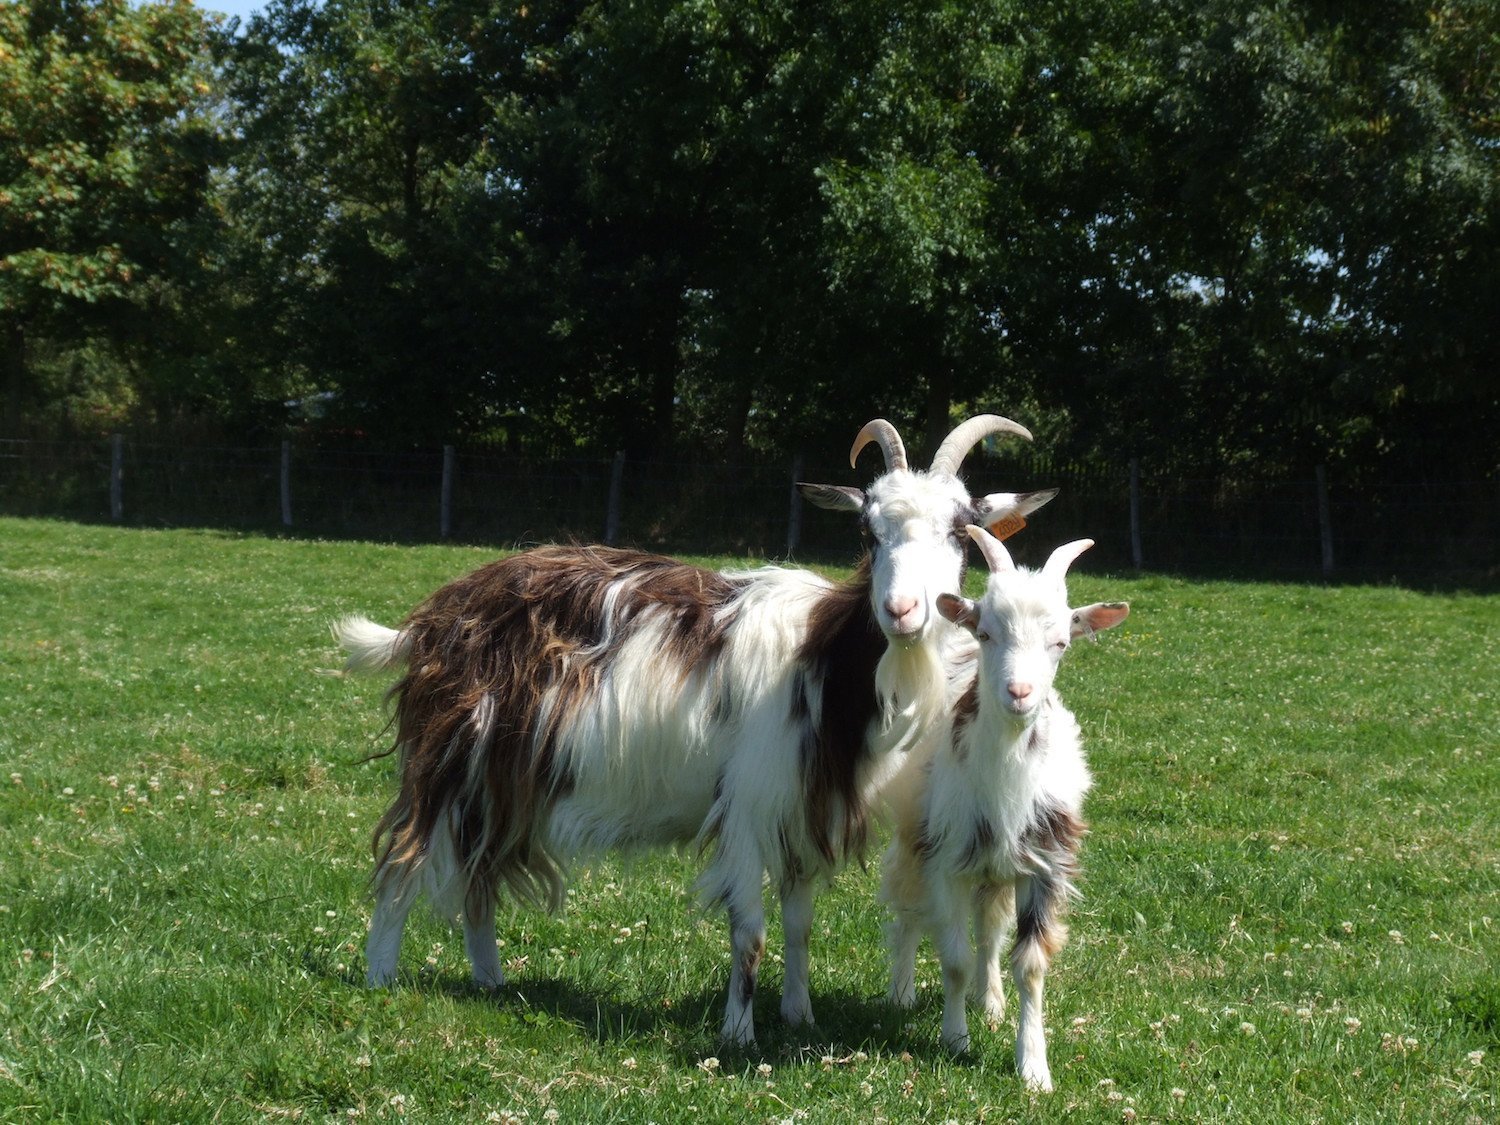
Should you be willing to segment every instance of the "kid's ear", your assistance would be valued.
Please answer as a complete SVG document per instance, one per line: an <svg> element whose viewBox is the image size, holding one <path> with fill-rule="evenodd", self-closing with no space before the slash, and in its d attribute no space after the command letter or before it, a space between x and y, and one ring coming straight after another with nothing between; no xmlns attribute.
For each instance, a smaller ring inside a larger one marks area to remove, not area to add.
<svg viewBox="0 0 1500 1125"><path fill-rule="evenodd" d="M937 595L936 604L938 611L946 620L972 631L977 629L979 621L979 609L977 603L961 597L946 593Z"/></svg>
<svg viewBox="0 0 1500 1125"><path fill-rule="evenodd" d="M816 506L830 510L847 511L858 511L862 509L865 497L863 491L857 488L797 482L796 486L803 496Z"/></svg>
<svg viewBox="0 0 1500 1125"><path fill-rule="evenodd" d="M1073 610L1070 619L1070 637L1075 639L1081 636L1086 636L1092 639L1097 632L1114 627L1125 620L1129 612L1128 603L1121 602L1113 603L1097 603Z"/></svg>

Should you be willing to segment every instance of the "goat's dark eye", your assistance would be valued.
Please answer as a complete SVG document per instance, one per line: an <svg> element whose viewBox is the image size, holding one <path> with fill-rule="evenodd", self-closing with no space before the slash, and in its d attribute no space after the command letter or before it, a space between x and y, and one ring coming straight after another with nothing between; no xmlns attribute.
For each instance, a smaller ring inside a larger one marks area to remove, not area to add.
<svg viewBox="0 0 1500 1125"><path fill-rule="evenodd" d="M989 633L981 630L976 632L976 638L981 642L987 642L991 639Z"/></svg>

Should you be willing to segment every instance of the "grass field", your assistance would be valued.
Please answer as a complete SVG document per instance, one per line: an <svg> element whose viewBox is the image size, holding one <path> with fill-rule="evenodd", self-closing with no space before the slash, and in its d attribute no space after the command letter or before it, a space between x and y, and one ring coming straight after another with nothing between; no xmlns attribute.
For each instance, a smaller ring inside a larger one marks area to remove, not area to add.
<svg viewBox="0 0 1500 1125"><path fill-rule="evenodd" d="M1075 601L1129 598L1130 621L1070 656L1059 686L1083 724L1095 775L1081 901L1048 987L1054 1095L1029 1098L1013 1074L1011 1025L979 1036L972 1059L951 1062L938 1047L939 987L930 954L918 968L924 999L909 1016L887 1007L875 867L847 872L819 902L812 972L817 1031L784 1030L776 1015L781 975L773 955L762 975L759 1051L745 1055L716 1045L729 946L719 919L693 911L691 854L609 859L577 872L564 915L501 914L510 983L495 996L470 988L459 936L414 914L399 988L373 992L362 986L369 832L392 788L390 760L360 760L383 745L382 681L334 678L328 619L355 610L393 624L420 596L490 556L473 549L295 541L0 520L0 1121L397 1120L623 1122L1086 1120L1492 1122L1500 1113L1500 598L1088 575L1073 580Z"/></svg>

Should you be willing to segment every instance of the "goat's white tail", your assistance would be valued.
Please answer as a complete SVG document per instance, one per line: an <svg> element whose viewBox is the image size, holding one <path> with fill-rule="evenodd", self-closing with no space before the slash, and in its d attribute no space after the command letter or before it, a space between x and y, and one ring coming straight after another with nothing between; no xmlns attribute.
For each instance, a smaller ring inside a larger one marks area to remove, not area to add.
<svg viewBox="0 0 1500 1125"><path fill-rule="evenodd" d="M332 627L333 636L348 654L344 672L369 672L398 666L404 662L410 650L410 639L406 634L380 625L360 616L351 616L336 621Z"/></svg>

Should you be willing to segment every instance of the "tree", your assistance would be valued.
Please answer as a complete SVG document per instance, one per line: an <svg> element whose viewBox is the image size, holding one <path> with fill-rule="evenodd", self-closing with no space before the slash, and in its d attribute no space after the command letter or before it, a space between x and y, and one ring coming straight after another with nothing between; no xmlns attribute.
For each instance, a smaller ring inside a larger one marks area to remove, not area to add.
<svg viewBox="0 0 1500 1125"><path fill-rule="evenodd" d="M29 392L28 340L79 342L100 331L122 339L149 326L149 313L140 301L148 284L179 269L190 248L174 237L182 223L205 204L213 131L200 112L207 94L207 19L186 0L131 5L125 0L16 0L0 7L0 347L6 427L18 427Z"/></svg>

